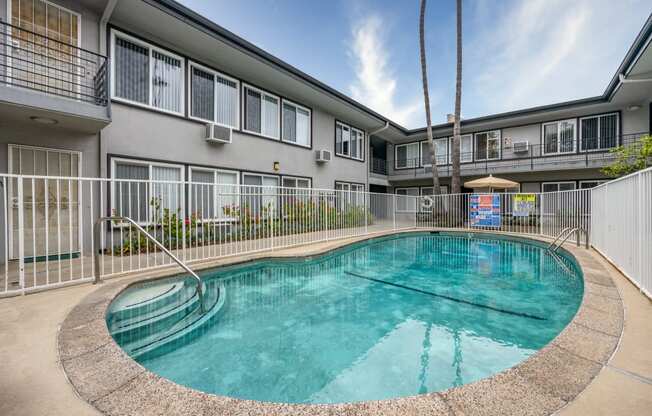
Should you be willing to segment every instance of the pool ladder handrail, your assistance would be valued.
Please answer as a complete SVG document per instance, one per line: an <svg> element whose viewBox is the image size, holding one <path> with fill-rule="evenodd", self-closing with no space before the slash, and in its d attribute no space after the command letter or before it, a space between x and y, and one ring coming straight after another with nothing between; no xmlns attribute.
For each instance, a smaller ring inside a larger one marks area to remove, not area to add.
<svg viewBox="0 0 652 416"><path fill-rule="evenodd" d="M136 228L140 232L149 240L153 243L182 268L191 275L192 278L196 281L198 298L199 300L201 313L205 313L204 297L203 295L202 282L199 276L182 261L173 254L167 248L135 221L129 217L125 216L105 216L97 219L94 225L95 243L97 248L101 247L100 242L100 227L103 222L108 221L125 221ZM100 270L100 260L101 250L98 249L95 253L94 278L93 284L101 283ZM157 279L165 278L168 276L163 276Z"/></svg>
<svg viewBox="0 0 652 416"><path fill-rule="evenodd" d="M589 247L589 235L586 229L579 227L566 227L561 231L551 243L547 247L547 249L554 253L567 241L570 236L574 233L576 234L576 243L579 248L581 242L580 233L583 233L585 237L585 248L588 249ZM561 238L561 242L558 242Z"/></svg>

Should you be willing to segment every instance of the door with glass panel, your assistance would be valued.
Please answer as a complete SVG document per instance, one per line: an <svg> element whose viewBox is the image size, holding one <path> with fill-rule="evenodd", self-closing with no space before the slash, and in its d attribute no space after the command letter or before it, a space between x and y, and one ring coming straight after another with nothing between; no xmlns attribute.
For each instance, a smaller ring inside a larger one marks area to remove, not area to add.
<svg viewBox="0 0 652 416"><path fill-rule="evenodd" d="M67 256L79 253L80 235L80 181L73 179L80 177L81 165L81 156L79 152L15 145L9 145L9 173L20 175L35 175L35 178L22 178L22 205L19 199L18 178L11 178L8 185L10 201L9 227L11 231L10 258L15 259L19 257L19 242L21 234L23 239L24 255L26 259L38 259L48 256ZM22 228L19 219L19 210L22 206ZM56 179L50 177L61 177Z"/></svg>
<svg viewBox="0 0 652 416"><path fill-rule="evenodd" d="M79 83L82 72L78 54L81 38L81 20L80 15L48 1L40 0L8 0L12 26L11 37L9 82L16 85L44 91L53 94L75 97L79 92Z"/></svg>

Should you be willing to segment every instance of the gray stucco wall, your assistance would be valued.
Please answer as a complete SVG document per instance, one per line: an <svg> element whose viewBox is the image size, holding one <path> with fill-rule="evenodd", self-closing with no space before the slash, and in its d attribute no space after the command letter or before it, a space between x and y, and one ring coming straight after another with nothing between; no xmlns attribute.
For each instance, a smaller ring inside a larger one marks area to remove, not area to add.
<svg viewBox="0 0 652 416"><path fill-rule="evenodd" d="M134 158L150 159L184 164L225 168L243 171L251 171L283 175L311 177L315 188L333 188L335 180L367 184L367 162L360 162L334 156L334 118L317 109L313 109L312 149L299 147L244 133L234 131L232 144L212 144L205 141L205 125L199 122L143 109L114 102L112 107L113 122L102 131L102 176L108 176L107 155L116 155ZM316 149L327 149L333 151L333 161L319 165L315 160ZM280 170L274 173L273 166L274 162L280 162Z"/></svg>

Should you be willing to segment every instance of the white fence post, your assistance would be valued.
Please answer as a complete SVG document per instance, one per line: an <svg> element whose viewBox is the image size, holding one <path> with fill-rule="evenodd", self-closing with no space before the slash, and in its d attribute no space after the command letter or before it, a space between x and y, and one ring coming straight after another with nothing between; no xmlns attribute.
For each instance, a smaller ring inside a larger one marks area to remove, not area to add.
<svg viewBox="0 0 652 416"><path fill-rule="evenodd" d="M24 200L23 177L17 177L17 207L18 211L17 216L18 224L17 228L18 236L18 255L19 263L18 267L19 277L19 282L23 295L25 292L25 278L24 239ZM8 262L8 259L4 260Z"/></svg>

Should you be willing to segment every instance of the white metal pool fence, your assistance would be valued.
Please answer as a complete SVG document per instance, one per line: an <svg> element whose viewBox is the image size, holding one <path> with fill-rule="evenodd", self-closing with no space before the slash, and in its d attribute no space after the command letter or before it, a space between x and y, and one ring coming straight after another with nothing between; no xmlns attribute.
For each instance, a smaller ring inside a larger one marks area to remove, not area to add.
<svg viewBox="0 0 652 416"><path fill-rule="evenodd" d="M100 273L103 278L175 265L173 261L129 224L111 220L101 227L97 241L93 235L93 224L101 216L124 216L132 218L176 256L191 265L196 262L343 238L375 234L393 230L447 228L471 230L483 229L554 237L566 227L582 227L592 234L591 226L602 229L603 223L591 220L592 205L591 190L564 191L551 193L466 194L433 196L388 194L354 191L219 183L215 177L210 183L144 179L110 179L17 175L2 174L0 178L0 229L4 231L0 244L0 294L15 294L93 280L97 252ZM614 209L626 200L611 198Z"/></svg>
<svg viewBox="0 0 652 416"><path fill-rule="evenodd" d="M593 210L591 242L595 249L617 266L621 271L649 297L652 297L652 168L647 169L600 185L592 190L592 204Z"/></svg>

